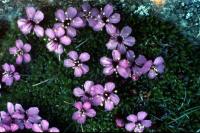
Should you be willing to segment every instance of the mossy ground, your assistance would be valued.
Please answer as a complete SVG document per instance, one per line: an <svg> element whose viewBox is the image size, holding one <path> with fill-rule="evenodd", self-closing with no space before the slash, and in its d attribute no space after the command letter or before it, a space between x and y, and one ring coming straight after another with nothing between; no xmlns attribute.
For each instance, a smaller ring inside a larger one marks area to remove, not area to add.
<svg viewBox="0 0 200 133"><path fill-rule="evenodd" d="M57 56L53 53L49 53L45 46L47 40L39 39L33 35L24 36L18 30L15 19L11 24L1 25L4 30L0 37L0 65L6 62L11 63L15 62L14 58L8 52L8 48L15 44L15 39L20 38L25 42L32 44L32 62L29 64L25 64L16 68L21 73L22 77L21 81L16 83L10 88L3 86L1 91L2 95L0 102L0 106L1 110L5 108L8 101L20 103L26 108L33 106L39 106L41 116L50 121L51 125L60 128L62 132L71 131L86 131L90 132L95 131L101 132L112 131L121 132L123 129L116 128L114 120L117 116L125 117L129 114L142 110L147 111L153 122L153 126L147 131L154 132L163 132L167 131L174 132L180 132L185 131L195 132L199 130L200 124L199 112L200 108L198 100L200 95L199 87L200 85L199 69L200 65L200 58L199 47L192 47L192 42L190 42L180 33L179 29L169 22L164 22L157 17L152 15L145 17L131 16L126 12L122 13L122 21L119 26L130 25L133 29L133 34L136 38L137 42L133 49L137 55L142 54L146 55L149 59L154 59L157 55L162 55L166 62L166 72L153 81L144 76L140 80L136 82L129 80L124 80L115 76L109 77L105 77L102 73L102 68L99 63L99 58L105 55L110 56L110 52L106 49L105 44L108 40L108 36L104 32L96 33L88 28L81 30L71 46L67 47L65 52L61 57L61 61L59 61ZM71 120L71 116L74 111L73 104L78 99L73 96L72 91L74 87L82 85L87 80L92 80L98 83L104 83L108 81L114 81L117 85L118 93L121 99L120 104L111 112L105 112L103 108L97 108L97 117L87 120L86 124L81 126ZM63 65L63 61L66 57L66 53L71 50L76 50L81 52L86 51L91 54L91 59L88 63L90 67L90 72L86 75L80 78L74 78L72 69L66 69ZM47 17L42 25L49 27L54 23L54 12L57 7L46 7L42 9ZM3 28L7 26L9 28Z"/></svg>

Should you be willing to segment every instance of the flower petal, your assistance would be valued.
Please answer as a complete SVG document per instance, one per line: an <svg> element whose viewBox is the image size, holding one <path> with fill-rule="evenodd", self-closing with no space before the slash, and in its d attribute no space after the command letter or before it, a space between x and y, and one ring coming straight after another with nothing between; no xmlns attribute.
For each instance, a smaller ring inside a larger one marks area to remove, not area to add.
<svg viewBox="0 0 200 133"><path fill-rule="evenodd" d="M144 120L142 122L141 120L141 124L145 127L147 128L151 127L152 123L152 121L150 120Z"/></svg>
<svg viewBox="0 0 200 133"><path fill-rule="evenodd" d="M16 132L19 128L20 127L16 124L11 124L10 128L11 130L11 132Z"/></svg>
<svg viewBox="0 0 200 133"><path fill-rule="evenodd" d="M127 120L131 122L136 123L137 121L137 116L133 114L132 114L128 116L127 115Z"/></svg>
<svg viewBox="0 0 200 133"><path fill-rule="evenodd" d="M104 99L102 96L96 95L98 96L94 96L92 100L92 104L95 106L97 106L101 105Z"/></svg>
<svg viewBox="0 0 200 133"><path fill-rule="evenodd" d="M61 54L64 52L63 46L62 45L58 45L56 49L55 48L55 53L60 55Z"/></svg>
<svg viewBox="0 0 200 133"><path fill-rule="evenodd" d="M120 76L126 79L130 76L130 69L128 69L118 66L117 68L117 72L118 72Z"/></svg>
<svg viewBox="0 0 200 133"><path fill-rule="evenodd" d="M44 35L44 31L43 27L42 27L38 25L37 24L34 28L34 31L37 37L43 37Z"/></svg>
<svg viewBox="0 0 200 133"><path fill-rule="evenodd" d="M77 35L76 30L76 29L70 26L67 28L67 35L68 35L73 38L74 37Z"/></svg>
<svg viewBox="0 0 200 133"><path fill-rule="evenodd" d="M26 112L28 116L35 116L39 114L39 109L36 107L33 107L29 108Z"/></svg>
<svg viewBox="0 0 200 133"><path fill-rule="evenodd" d="M107 82L105 85L104 90L107 92L112 92L115 88L115 84L112 82Z"/></svg>
<svg viewBox="0 0 200 133"><path fill-rule="evenodd" d="M79 110L81 110L83 107L82 102L76 102L74 105L75 108Z"/></svg>
<svg viewBox="0 0 200 133"><path fill-rule="evenodd" d="M30 33L31 33L31 31L33 27L34 26L30 23L27 23L20 28L20 29L22 33L26 35Z"/></svg>
<svg viewBox="0 0 200 133"><path fill-rule="evenodd" d="M132 32L132 28L130 26L126 26L124 27L123 27L120 34L123 38L127 38L131 33Z"/></svg>
<svg viewBox="0 0 200 133"><path fill-rule="evenodd" d="M76 28L79 28L83 26L84 22L83 21L80 17L77 17L73 19L71 23L71 27L72 26Z"/></svg>
<svg viewBox="0 0 200 133"><path fill-rule="evenodd" d="M122 128L125 126L125 123L123 119L117 118L116 117L115 122L117 127Z"/></svg>
<svg viewBox="0 0 200 133"><path fill-rule="evenodd" d="M43 130L43 131L47 131L49 127L49 122L46 120L42 120L41 122L41 126Z"/></svg>
<svg viewBox="0 0 200 133"><path fill-rule="evenodd" d="M71 51L67 54L71 59L75 60L74 61L78 59L78 53L75 51Z"/></svg>
<svg viewBox="0 0 200 133"><path fill-rule="evenodd" d="M115 70L114 70L113 66L108 66L110 67L105 67L103 70L103 74L108 75L112 75L113 74Z"/></svg>
<svg viewBox="0 0 200 133"><path fill-rule="evenodd" d="M57 18L60 22L64 22L65 20L65 14L63 10L62 9L58 9L55 13L55 14L56 20Z"/></svg>
<svg viewBox="0 0 200 133"><path fill-rule="evenodd" d="M112 50L116 49L116 48L118 44L118 42L116 40L110 39L108 43L106 43L106 45L107 49Z"/></svg>
<svg viewBox="0 0 200 133"><path fill-rule="evenodd" d="M78 97L82 97L85 93L84 90L83 90L79 87L78 87L74 89L73 92L74 96Z"/></svg>
<svg viewBox="0 0 200 133"><path fill-rule="evenodd" d="M114 13L113 15L109 17L109 22L113 24L116 24L120 22L121 18L121 17L119 13Z"/></svg>
<svg viewBox="0 0 200 133"><path fill-rule="evenodd" d="M16 47L19 49L22 49L24 44L23 44L22 40L18 39L17 41L16 39L15 45L16 43Z"/></svg>
<svg viewBox="0 0 200 133"><path fill-rule="evenodd" d="M112 64L112 59L111 59L107 57L101 57L100 60L100 64L103 66L111 66Z"/></svg>
<svg viewBox="0 0 200 133"><path fill-rule="evenodd" d="M61 37L65 34L65 30L61 27L54 27L54 32L56 36L57 37Z"/></svg>
<svg viewBox="0 0 200 133"><path fill-rule="evenodd" d="M64 66L69 68L70 67L74 67L75 65L73 60L69 59L65 59L64 62Z"/></svg>
<svg viewBox="0 0 200 133"><path fill-rule="evenodd" d="M120 101L120 98L117 96L119 95L117 95L113 93L113 94L110 95L111 101L115 104L113 105L118 105Z"/></svg>
<svg viewBox="0 0 200 133"><path fill-rule="evenodd" d="M130 36L126 38L123 40L123 42L124 44L131 47L135 44L136 41L134 37Z"/></svg>
<svg viewBox="0 0 200 133"><path fill-rule="evenodd" d="M125 54L126 52L126 48L124 44L122 43L123 44L118 44L117 49L121 54Z"/></svg>
<svg viewBox="0 0 200 133"><path fill-rule="evenodd" d="M83 71L82 71L81 67L75 67L74 72L74 76L77 77L81 77L83 75Z"/></svg>
<svg viewBox="0 0 200 133"><path fill-rule="evenodd" d="M164 63L164 61L163 57L160 56L156 58L153 63L155 65L159 65Z"/></svg>
<svg viewBox="0 0 200 133"><path fill-rule="evenodd" d="M108 4L104 7L103 12L106 17L110 17L113 12L113 6L110 4Z"/></svg>
<svg viewBox="0 0 200 133"><path fill-rule="evenodd" d="M58 133L60 132L58 128L53 127L49 129L49 132Z"/></svg>
<svg viewBox="0 0 200 133"><path fill-rule="evenodd" d="M81 62L85 62L89 60L90 60L90 56L89 53L85 52L84 52L80 54L79 59Z"/></svg>
<svg viewBox="0 0 200 133"><path fill-rule="evenodd" d="M128 50L126 54L126 58L131 62L133 62L135 58L135 54L134 51L130 50Z"/></svg>
<svg viewBox="0 0 200 133"><path fill-rule="evenodd" d="M89 12L91 8L90 4L88 2L84 2L81 6L83 11L85 12Z"/></svg>
<svg viewBox="0 0 200 133"><path fill-rule="evenodd" d="M16 81L20 80L21 77L18 72L15 72L13 76Z"/></svg>
<svg viewBox="0 0 200 133"><path fill-rule="evenodd" d="M24 57L20 55L18 56L17 56L16 60L16 64L19 64L17 65L22 64L23 58Z"/></svg>
<svg viewBox="0 0 200 133"><path fill-rule="evenodd" d="M66 12L64 13L68 16L67 17L72 19L73 18L77 15L77 9L74 7L68 7Z"/></svg>
<svg viewBox="0 0 200 133"><path fill-rule="evenodd" d="M137 117L139 121L141 121L145 119L147 115L147 113L143 111L141 111L137 113Z"/></svg>
<svg viewBox="0 0 200 133"><path fill-rule="evenodd" d="M18 49L16 47L12 47L10 48L9 49L9 53L15 55L17 54Z"/></svg>
<svg viewBox="0 0 200 133"><path fill-rule="evenodd" d="M86 92L89 92L91 87L95 84L94 83L93 81L86 81L84 84L84 88Z"/></svg>
<svg viewBox="0 0 200 133"><path fill-rule="evenodd" d="M21 28L28 23L28 20L26 19L19 19L17 22L18 28Z"/></svg>
<svg viewBox="0 0 200 133"><path fill-rule="evenodd" d="M130 62L128 60L124 59L122 60L120 60L119 65L121 67L126 68L130 67Z"/></svg>
<svg viewBox="0 0 200 133"><path fill-rule="evenodd" d="M33 132L43 132L40 126L38 125L40 124L33 124L32 128Z"/></svg>
<svg viewBox="0 0 200 133"><path fill-rule="evenodd" d="M31 61L31 57L30 54L24 54L23 57L23 59L25 63L29 63Z"/></svg>
<svg viewBox="0 0 200 133"><path fill-rule="evenodd" d="M71 39L67 36L62 36L60 39L60 43L64 44L65 45L70 45L71 43Z"/></svg>
<svg viewBox="0 0 200 133"><path fill-rule="evenodd" d="M10 102L8 102L7 105L7 109L9 114L13 114L14 112L14 105Z"/></svg>
<svg viewBox="0 0 200 133"><path fill-rule="evenodd" d="M133 131L135 127L135 123L127 123L129 124L125 124L125 128L128 132L132 132Z"/></svg>
<svg viewBox="0 0 200 133"><path fill-rule="evenodd" d="M89 68L88 65L83 64L82 63L81 68L83 72L83 74L85 74L89 72Z"/></svg>
<svg viewBox="0 0 200 133"><path fill-rule="evenodd" d="M86 111L90 109L91 109L91 103L89 102L85 102L83 105L84 110L86 110Z"/></svg>
<svg viewBox="0 0 200 133"><path fill-rule="evenodd" d="M33 19L34 16L36 12L36 9L33 7L26 7L26 10L25 8L27 16L29 19Z"/></svg>
<svg viewBox="0 0 200 133"><path fill-rule="evenodd" d="M142 73L145 74L149 71L153 63L150 59L149 61L146 62L142 68Z"/></svg>
<svg viewBox="0 0 200 133"><path fill-rule="evenodd" d="M91 117L91 118L96 116L96 111L94 109L90 109L86 111L86 115L89 117Z"/></svg>
<svg viewBox="0 0 200 133"><path fill-rule="evenodd" d="M136 58L135 62L137 65L141 66L148 60L144 57L146 56L140 55Z"/></svg>
<svg viewBox="0 0 200 133"><path fill-rule="evenodd" d="M107 24L106 24L105 28L106 26L106 31L109 35L113 36L112 35L116 33L117 30L115 26L109 23Z"/></svg>
<svg viewBox="0 0 200 133"><path fill-rule="evenodd" d="M106 100L105 103L105 110L107 111L111 111L114 107L114 103L112 101L108 100Z"/></svg>
<svg viewBox="0 0 200 133"><path fill-rule="evenodd" d="M48 27L45 31L45 33L47 36L48 37L51 39L54 39L55 38L55 34L53 30L49 28Z"/></svg>
<svg viewBox="0 0 200 133"><path fill-rule="evenodd" d="M10 71L10 65L8 63L4 63L6 64L2 65L2 67L4 70L5 71Z"/></svg>
<svg viewBox="0 0 200 133"><path fill-rule="evenodd" d="M154 70L150 70L148 74L149 79L153 79L158 75Z"/></svg>
<svg viewBox="0 0 200 133"><path fill-rule="evenodd" d="M101 31L105 25L106 24L101 21L96 21L92 19L89 19L89 23L91 27L92 27L94 31Z"/></svg>
<svg viewBox="0 0 200 133"><path fill-rule="evenodd" d="M39 9L35 14L33 20L36 24L39 24L44 18L44 16L43 11L42 13Z"/></svg>
<svg viewBox="0 0 200 133"><path fill-rule="evenodd" d="M23 47L23 50L27 53L31 51L31 45L26 43Z"/></svg>
<svg viewBox="0 0 200 133"><path fill-rule="evenodd" d="M113 50L112 52L112 56L114 61L119 61L121 59L121 55L119 51L117 50Z"/></svg>
<svg viewBox="0 0 200 133"><path fill-rule="evenodd" d="M163 64L159 65L158 65L156 69L157 69L158 73L163 73L165 68L165 65Z"/></svg>

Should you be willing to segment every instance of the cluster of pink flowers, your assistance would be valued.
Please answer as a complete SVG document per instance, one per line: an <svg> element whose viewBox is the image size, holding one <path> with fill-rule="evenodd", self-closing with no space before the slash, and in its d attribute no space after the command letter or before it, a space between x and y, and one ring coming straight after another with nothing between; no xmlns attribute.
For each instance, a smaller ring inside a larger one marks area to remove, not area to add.
<svg viewBox="0 0 200 133"><path fill-rule="evenodd" d="M79 98L80 101L75 103L73 106L79 110L73 114L72 119L76 121L81 124L85 123L86 119L86 117L94 117L96 116L96 112L93 108L92 110L92 106L95 107L100 106L104 106L104 107L106 111L110 111L114 109L114 107L118 105L120 101L120 99L116 93L117 93L117 90L115 90L115 84L112 82L106 82L104 86L100 84L94 84L94 82L92 81L86 81L83 86L83 88L79 87L74 88L73 92L74 96ZM88 108L85 108L86 104ZM91 110L88 110L89 109Z"/></svg>
<svg viewBox="0 0 200 133"><path fill-rule="evenodd" d="M18 103L14 105L13 103L9 102L7 104L7 111L0 111L0 132L15 132L21 130L28 129L33 131L34 132L59 132L59 129L55 127L49 127L49 122L46 120L42 119L39 115L39 109L36 107L30 107L29 109L25 110L24 109L22 106L23 105L18 104Z"/></svg>
<svg viewBox="0 0 200 133"><path fill-rule="evenodd" d="M121 21L121 15L114 12L114 8L111 4L107 4L104 8L100 9L91 6L89 3L85 2L80 9L73 7L68 7L66 11L59 9L55 12L56 23L50 28L44 28L40 25L44 18L44 13L41 11L33 7L26 7L26 17L22 18L17 21L18 26L21 32L25 35L32 33L36 34L36 36L40 38L47 37L48 39L46 46L49 51L55 53L59 56L65 52L64 48L71 45L78 33L77 30L88 26L97 32L105 29L110 38L106 45L107 49L112 51L111 52L112 57L108 57L104 56L100 59L100 63L103 67L103 74L107 76L112 75L115 73L125 79L131 78L134 81L138 80L142 75L147 74L150 79L154 79L159 74L163 74L165 66L164 60L161 56L157 57L153 60L149 60L143 55L136 56L133 50L129 49L135 45L136 40L132 35L132 28L128 26L124 26L121 30L116 25ZM115 83L111 82L107 82L103 87L101 84L96 84L92 81L86 81L83 87L78 87L73 90L73 94L81 100L77 102L73 105L77 110L71 118L81 124L85 123L87 117L96 117L96 112L93 108L103 105L106 111L111 111L119 104L120 100L119 96L116 94ZM1 111L0 124L0 131L15 131L26 128L31 129L36 132L50 131L51 132L59 132L58 128L49 128L49 124L46 120L42 120L38 114L39 110L34 107L25 111L20 104L16 104L8 103L8 112ZM86 52L68 51L67 56L68 58L64 60L64 66L68 68L74 68L74 77L81 77L89 72L89 67L87 63L90 59L90 54ZM137 115L130 115L126 118L129 122L126 125L123 120L116 120L117 125L123 127L128 131L143 132L144 128L147 128L151 126L151 120L145 120L147 113L139 111ZM23 43L19 38L16 42L15 46L9 49L10 54L16 56L16 64L20 65L23 63L28 63L31 61L31 57L29 53L31 50L31 45L27 43ZM20 74L15 70L15 66L11 64L5 63L2 67L3 72L1 82L8 86L12 85L14 81L20 80Z"/></svg>
<svg viewBox="0 0 200 133"><path fill-rule="evenodd" d="M127 130L125 131L139 133L144 131L145 128L147 128L151 127L152 123L152 121L150 120L146 120L147 114L148 116L147 112L143 111L141 111L136 114L138 115L132 114L128 115L126 119L127 120L125 120L121 118L116 118L115 122L117 127L120 128L124 128Z"/></svg>

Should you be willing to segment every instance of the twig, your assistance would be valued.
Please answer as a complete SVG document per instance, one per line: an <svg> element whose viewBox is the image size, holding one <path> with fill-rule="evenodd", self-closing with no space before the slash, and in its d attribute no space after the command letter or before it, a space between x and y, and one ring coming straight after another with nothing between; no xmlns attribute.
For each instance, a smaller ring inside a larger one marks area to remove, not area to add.
<svg viewBox="0 0 200 133"><path fill-rule="evenodd" d="M52 79L49 79L45 80L39 83L32 85L34 87L40 85L49 81L49 80L53 80Z"/></svg>
<svg viewBox="0 0 200 133"><path fill-rule="evenodd" d="M74 48L76 49L78 48L88 41L88 40L87 38L86 40L82 42L78 45Z"/></svg>

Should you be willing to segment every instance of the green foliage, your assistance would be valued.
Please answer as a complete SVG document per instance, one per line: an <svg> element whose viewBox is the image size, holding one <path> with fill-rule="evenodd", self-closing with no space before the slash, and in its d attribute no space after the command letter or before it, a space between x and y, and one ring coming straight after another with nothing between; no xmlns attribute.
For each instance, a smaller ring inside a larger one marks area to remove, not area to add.
<svg viewBox="0 0 200 133"><path fill-rule="evenodd" d="M10 88L3 86L0 104L1 110L5 108L7 101L16 103L20 103L27 108L31 106L39 106L41 115L50 121L51 125L58 127L64 132L69 131L76 131L101 132L112 131L120 132L125 130L116 128L114 120L117 116L121 116L125 118L128 114L143 110L149 112L149 116L153 121L153 127L148 131L153 132L163 132L167 131L174 132L188 131L193 132L199 130L200 124L199 112L200 108L198 101L200 94L199 88L200 84L199 73L200 61L199 48L192 48L192 42L189 42L185 37L181 35L179 29L169 22L164 22L155 16L151 15L148 17L129 16L129 13L122 13L123 20L119 26L130 25L133 29L137 42L133 49L137 55L142 54L146 55L149 59L154 59L157 55L162 55L166 62L166 72L154 80L150 80L145 76L136 82L129 80L128 81L114 76L110 77L105 77L102 73L102 68L99 63L99 58L105 55L110 56L110 52L106 49L105 44L109 39L104 32L96 33L89 29L81 30L78 37L74 40L73 44L65 49L65 53L61 57L61 61L59 61L57 56L53 53L49 53L45 46L47 40L39 39L33 35L25 36L21 35L16 25L16 19L9 27L4 29L5 33L0 38L0 64L7 62L11 63L16 61L8 52L8 48L14 44L16 38L22 38L23 41L32 44L32 63L16 67L22 75L22 80L16 83ZM98 83L104 83L107 81L114 81L117 85L118 93L121 99L119 106L111 112L105 112L103 108L97 108L97 116L93 119L88 119L85 125L79 125L71 120L71 116L74 111L73 104L78 99L73 96L72 92L73 88L81 85L87 80L92 80ZM74 49L81 52L86 51L91 54L91 59L88 63L90 67L90 72L86 75L80 78L74 78L72 69L67 69L63 67L63 61L66 57L67 52ZM47 17L43 25L49 28L54 22L54 12L56 7L47 7L43 9Z"/></svg>

